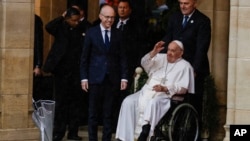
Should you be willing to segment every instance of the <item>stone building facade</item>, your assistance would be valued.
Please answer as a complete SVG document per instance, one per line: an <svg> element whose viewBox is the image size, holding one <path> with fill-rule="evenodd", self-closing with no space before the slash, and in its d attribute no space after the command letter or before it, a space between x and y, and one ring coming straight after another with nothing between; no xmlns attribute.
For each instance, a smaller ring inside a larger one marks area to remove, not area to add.
<svg viewBox="0 0 250 141"><path fill-rule="evenodd" d="M67 5L66 0L0 0L0 91L0 141L13 140L11 141L39 140L39 131L35 126L31 118L32 110L32 83L33 51L34 13L40 15L45 23L63 13ZM229 141L229 124L250 124L250 118L242 118L250 116L250 96L248 93L250 90L250 77L249 73L250 67L250 49L248 46L250 43L250 14L250 0L198 0L198 8L208 16L210 17L212 25L212 37L209 55L212 75L214 76L217 89L217 96L219 100L220 108L220 126L217 130L213 140L218 141ZM88 4L88 17L89 21L93 21L97 18L99 10L99 0L91 0ZM45 46L44 53L48 52L52 39L46 32L44 32Z"/></svg>

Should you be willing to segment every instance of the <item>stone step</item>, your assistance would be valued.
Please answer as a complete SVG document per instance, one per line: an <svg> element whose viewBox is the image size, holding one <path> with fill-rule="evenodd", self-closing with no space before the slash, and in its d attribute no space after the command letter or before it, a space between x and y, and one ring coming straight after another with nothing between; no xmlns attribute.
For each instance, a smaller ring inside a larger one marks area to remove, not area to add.
<svg viewBox="0 0 250 141"><path fill-rule="evenodd" d="M82 137L83 138L82 141L88 141L88 133L87 126L81 126L79 130L78 135ZM102 135L102 126L99 126L98 129L98 140L101 141ZM73 140L68 140L67 138L67 134L65 134L65 136L63 140L61 141L71 141ZM112 141L116 141L115 138L115 134L112 134Z"/></svg>

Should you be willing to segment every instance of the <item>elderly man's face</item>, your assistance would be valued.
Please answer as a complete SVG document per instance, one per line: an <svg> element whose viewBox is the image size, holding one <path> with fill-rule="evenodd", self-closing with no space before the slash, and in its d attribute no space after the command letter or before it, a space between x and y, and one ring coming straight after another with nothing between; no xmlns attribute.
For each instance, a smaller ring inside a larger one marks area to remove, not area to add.
<svg viewBox="0 0 250 141"><path fill-rule="evenodd" d="M192 13L196 7L196 0L179 0L179 3L180 9L183 15L188 15Z"/></svg>
<svg viewBox="0 0 250 141"><path fill-rule="evenodd" d="M183 50L174 42L172 42L168 45L167 58L168 62L173 63L178 59L181 58L182 54L183 54Z"/></svg>

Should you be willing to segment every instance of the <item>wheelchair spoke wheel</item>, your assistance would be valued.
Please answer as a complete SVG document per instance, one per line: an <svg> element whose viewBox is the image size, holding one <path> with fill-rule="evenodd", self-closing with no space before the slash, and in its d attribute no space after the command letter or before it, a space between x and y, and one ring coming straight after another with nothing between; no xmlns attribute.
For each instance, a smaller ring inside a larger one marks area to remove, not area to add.
<svg viewBox="0 0 250 141"><path fill-rule="evenodd" d="M169 122L169 127L168 131L169 139L171 141L196 141L198 137L199 131L198 119L196 110L193 107L193 106L187 103L184 103L180 105L176 107L177 108L173 111L172 116Z"/></svg>

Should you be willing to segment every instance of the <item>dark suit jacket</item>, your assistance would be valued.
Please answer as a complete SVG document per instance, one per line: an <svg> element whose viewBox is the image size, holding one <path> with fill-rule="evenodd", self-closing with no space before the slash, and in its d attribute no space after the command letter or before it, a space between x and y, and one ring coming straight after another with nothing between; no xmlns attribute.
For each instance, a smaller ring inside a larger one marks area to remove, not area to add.
<svg viewBox="0 0 250 141"><path fill-rule="evenodd" d="M126 23L123 28L122 33L122 42L123 46L125 49L128 61L128 70L129 84L131 84L132 83L136 67L140 66L142 56L143 56L150 50L147 50L145 40L145 33L142 31L144 30L142 26L133 18L130 18ZM116 28L119 21L119 19L117 19L113 25L114 28Z"/></svg>
<svg viewBox="0 0 250 141"><path fill-rule="evenodd" d="M82 33L83 39L82 37L83 41L86 33L86 31L93 25L85 18L81 21L80 21L77 27L77 30L80 30Z"/></svg>
<svg viewBox="0 0 250 141"><path fill-rule="evenodd" d="M109 73L110 80L111 80L113 84L120 84L122 78L123 79L127 79L127 64L125 52L123 46L122 48L121 39L121 34L119 30L115 28L112 28L111 30L110 47L108 48L105 46L101 31L100 24L89 29L86 34L85 39L84 45L82 53L80 69L81 80L86 79L88 79L89 84L98 84L102 83L107 73L108 75Z"/></svg>
<svg viewBox="0 0 250 141"><path fill-rule="evenodd" d="M44 42L43 35L43 23L41 18L37 15L35 15L35 31L34 36L35 34L34 43L34 67L37 66L38 66L40 69L43 63L43 40Z"/></svg>
<svg viewBox="0 0 250 141"><path fill-rule="evenodd" d="M79 70L80 62L82 47L81 45L84 31L82 31L83 28L78 27L74 28L70 27L64 20L65 19L61 16L59 17L54 19L47 24L46 23L45 29L46 27L47 32L54 36L54 41L52 45L51 49L46 59L43 69L45 72L60 73L65 73L75 71L79 76Z"/></svg>
<svg viewBox="0 0 250 141"><path fill-rule="evenodd" d="M183 42L184 46L184 51L183 58L190 62L193 67L196 74L207 75L208 75L210 71L209 69L209 65L207 53L209 48L211 37L211 30L210 19L206 16L196 9L192 16L190 18L185 28L183 30L182 26L183 16L181 12L179 11L171 16L169 20L168 27L166 34L166 35L163 39L166 43L167 46L172 40L179 40Z"/></svg>

